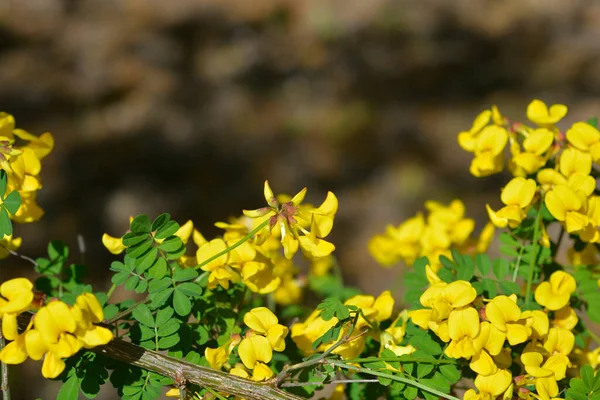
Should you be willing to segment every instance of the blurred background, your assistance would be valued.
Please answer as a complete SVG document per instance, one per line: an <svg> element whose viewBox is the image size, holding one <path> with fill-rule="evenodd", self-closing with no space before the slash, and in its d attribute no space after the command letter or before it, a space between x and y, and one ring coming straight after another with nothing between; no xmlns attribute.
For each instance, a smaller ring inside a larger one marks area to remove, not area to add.
<svg viewBox="0 0 600 400"><path fill-rule="evenodd" d="M240 214L241 209L263 206L262 183L267 178L276 192L294 193L307 185L311 202L320 203L329 189L339 195L340 209L331 238L348 282L375 294L397 279L400 269L383 269L368 255L367 242L372 235L415 214L427 198L447 202L458 196L466 202L468 215L477 219L480 228L486 220L485 201L496 205L503 176L475 179L467 172L471 157L456 145L457 132L468 129L477 113L495 103L510 118L524 120L526 105L534 98L568 105L571 110L563 125L598 114L600 103L600 3L589 0L510 0L494 2L471 0L171 0L0 0L0 109L14 114L18 126L37 135L50 130L57 140L54 152L44 160L42 175L45 185L37 197L46 214L42 221L15 229L25 240L20 252L34 258L43 255L49 239L61 239L70 245L74 261L84 260L90 267L90 279L100 290L110 287L108 267L113 259L99 241L104 231L118 237L127 230L129 214L170 212L181 224L190 218L208 238L219 233L212 223ZM54 398L59 383L44 381L43 385L17 385L13 399ZM15 257L0 262L0 279L8 279L32 268ZM38 362L11 374L15 384L39 377Z"/></svg>

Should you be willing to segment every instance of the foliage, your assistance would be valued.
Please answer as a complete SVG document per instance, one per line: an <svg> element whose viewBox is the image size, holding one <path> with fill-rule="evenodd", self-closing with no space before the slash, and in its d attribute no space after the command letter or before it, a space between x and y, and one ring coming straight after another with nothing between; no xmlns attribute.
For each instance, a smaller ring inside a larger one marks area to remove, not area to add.
<svg viewBox="0 0 600 400"><path fill-rule="evenodd" d="M500 192L502 208L486 207L490 221L475 237L475 221L467 217L464 204L456 199L448 205L428 200L426 211L373 238L368 247L377 262L389 267L403 261L411 267L405 274L404 309L398 309L390 290L373 297L343 285L332 243L326 240L333 227L339 201L331 191L317 208L304 202L306 188L293 196L275 195L267 181L263 187L266 205L228 221L215 223L224 233L208 241L189 221L181 225L165 213L153 219L143 214L131 219L128 231L117 238L104 233L102 240L109 251L119 257L110 266L113 285L107 293L95 292L85 281L85 266L69 262L69 249L61 242L50 242L47 256L35 260L36 283L20 277L0 285L0 312L3 334L10 341L0 352L0 360L11 365L43 358L42 375L64 381L58 399L94 398L108 381L123 399L155 399L170 385L167 396L222 399L233 397L208 385L204 388L109 358L98 348L122 340L200 366L248 380L248 388L261 381L304 398L316 397L324 386L337 383L331 399L454 399L461 394L465 399L524 398L597 398L600 382L596 369L600 363L599 339L586 321L600 322L597 257L600 238L600 198L597 194L595 164L600 162L600 135L595 120L576 123L564 133L555 126L568 112L564 105L550 107L536 99L528 106L527 115L537 128L508 120L494 107L479 114L470 129L457 135L460 147L474 155L469 171L478 178L501 172L507 164L513 177ZM4 248L10 248L9 221L26 222L18 217L26 205L24 187L9 186L19 169L3 166L0 193L6 193L0 213L6 213ZM497 229L500 255L494 258L486 253ZM135 300L113 301L115 289L129 291ZM33 323L17 328L17 315L33 314ZM568 240L568 263L560 263L559 251ZM552 224L561 230L555 240L547 233ZM506 148L512 157L505 163Z"/></svg>

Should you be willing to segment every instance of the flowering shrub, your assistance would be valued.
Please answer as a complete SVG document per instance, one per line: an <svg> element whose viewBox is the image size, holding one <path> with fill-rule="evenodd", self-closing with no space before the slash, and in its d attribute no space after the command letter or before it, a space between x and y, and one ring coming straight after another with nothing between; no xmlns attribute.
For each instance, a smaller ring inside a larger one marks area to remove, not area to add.
<svg viewBox="0 0 600 400"><path fill-rule="evenodd" d="M49 243L48 256L31 260L39 277L33 282L21 277L0 284L0 311L3 339L0 360L5 365L43 359L42 376L64 382L57 398L95 397L109 380L123 399L155 399L162 393L179 398L298 399L302 398L395 399L514 399L596 399L600 390L600 340L592 326L600 321L600 302L598 258L600 207L594 165L600 161L600 132L595 119L575 123L563 133L556 125L567 113L567 107L533 100L526 112L534 127L509 120L495 107L478 115L470 129L458 134L458 146L474 155L469 171L478 178L508 170L513 176L500 193L501 207L486 205L490 222L475 236L475 221L469 218L460 199L445 205L431 200L425 204L426 211L374 237L367 246L375 259L387 268L403 261L408 267L402 308L389 290L372 297L342 283L332 243L326 240L333 227L339 201L331 191L318 207L305 202L306 188L293 197L274 193L267 181L264 186L265 207L245 211L230 221L215 223L223 232L216 238L205 238L190 221L180 225L167 214L131 218L128 232L116 237L104 234L101 241L118 259L111 264L113 286L103 294L82 281L85 267L68 262L68 249L60 242ZM0 121L2 148L0 228L5 234L0 248L16 256L19 243L12 238L12 221L22 223L36 221L42 214L35 201L41 159L51 151L53 142L49 133L38 138L14 127L14 120L5 113ZM141 300L116 302L110 297L118 286L140 295ZM486 253L497 232L502 256L491 258ZM567 246L568 263L559 263L558 250ZM309 307L314 297L322 300ZM28 142L19 148L17 139Z"/></svg>

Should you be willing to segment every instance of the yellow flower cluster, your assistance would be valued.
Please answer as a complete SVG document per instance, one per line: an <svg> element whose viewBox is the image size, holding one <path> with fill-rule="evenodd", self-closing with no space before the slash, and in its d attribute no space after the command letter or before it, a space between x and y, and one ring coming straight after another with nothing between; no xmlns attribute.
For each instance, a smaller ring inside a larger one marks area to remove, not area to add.
<svg viewBox="0 0 600 400"><path fill-rule="evenodd" d="M216 222L216 226L224 231L222 237L207 241L201 233L194 228L192 221L185 222L175 234L180 237L186 245L191 237L198 248L195 257L184 255L177 261L183 267L194 267L219 254L225 253L200 267L209 273L208 287L213 289L219 286L228 289L231 283L243 282L251 291L261 294L273 293L277 303L283 305L298 303L302 296L302 283L297 279L298 269L291 259L298 249L313 263L315 271L320 274L330 269L332 265L331 253L334 249L334 245L323 239L331 232L338 205L337 197L330 191L324 202L318 207L302 204L307 189L304 189L292 198L283 194L275 197L267 180L264 185L265 198L269 206L256 210L244 211L244 215L229 222ZM114 254L118 254L126 250L121 239L104 234L102 240L106 248ZM262 224L266 225L254 236L234 248L234 246ZM224 251L229 248L233 249L228 252Z"/></svg>
<svg viewBox="0 0 600 400"><path fill-rule="evenodd" d="M334 317L326 321L322 318L320 310L316 310L303 322L294 323L291 328L291 338L302 352L306 356L325 351L333 344L331 343L325 343L314 350L313 343L332 327L338 323L338 319ZM389 291L385 291L376 298L369 295L357 295L347 300L344 304L350 306L355 306L361 309L364 316L360 316L354 328L356 332L360 332L364 329L373 325L389 319L391 317L394 305L394 300ZM364 349L366 342L366 336L363 335L353 340L344 343L333 350L333 354L338 354L345 359L349 359L356 358ZM398 343L402 340L403 333L392 328L388 332L392 337L392 339L400 337ZM348 332L345 327L340 333L339 337L333 339L335 343L338 340ZM387 344L391 344L388 339Z"/></svg>
<svg viewBox="0 0 600 400"><path fill-rule="evenodd" d="M21 197L22 202L21 206L12 218L17 223L27 223L36 221L42 217L43 213L36 200L38 190L42 187L40 176L41 168L41 162L52 150L54 146L54 138L49 132L37 137L22 129L15 128L15 120L13 116L0 111L0 168L7 172L7 187L6 192L18 191ZM0 259L7 257L9 253L3 248L14 250L19 248L22 242L21 238L14 238L10 235L1 239Z"/></svg>
<svg viewBox="0 0 600 400"><path fill-rule="evenodd" d="M545 400L558 396L557 382L565 377L567 368L572 366L570 354L576 362L576 354L572 354L575 338L571 331L579 321L573 309L569 306L570 298L576 287L575 279L564 271L555 271L547 282L543 282L535 289L535 300L544 310L522 311L515 295L508 296L500 295L490 299L478 298L475 290L469 282L458 280L450 283L442 282L428 265L427 276L431 286L420 296L420 302L424 308L410 312L410 317L413 323L423 329L430 330L446 343L445 354L452 358L462 358L470 360L469 368L478 374L475 383L478 393L471 389L465 393L464 399L493 399L504 393L507 398L511 398L514 389L527 392L526 385L535 385L538 398ZM526 343L519 360L525 372L516 378L513 385L510 369L513 363L510 347Z"/></svg>
<svg viewBox="0 0 600 400"><path fill-rule="evenodd" d="M33 303L34 299L33 284L25 278L17 278L4 282L0 287L0 317L2 317L2 332L5 338L11 342L0 351L0 361L9 364L18 364L23 362L29 357L34 360L44 359L42 367L42 375L46 378L55 378L64 370L65 366L64 358L70 357L78 352L82 348L91 348L108 343L113 337L112 332L106 328L96 325L104 319L102 307L94 295L90 293L85 293L78 296L75 305L70 306L58 300L54 300L38 309L28 326L22 333L18 333L17 324L17 316L22 313L35 308Z"/></svg>
<svg viewBox="0 0 600 400"><path fill-rule="evenodd" d="M251 310L244 315L244 323L250 329L242 340L238 334L233 335L228 342L217 348L205 348L205 356L211 368L220 370L223 366L227 366L231 374L256 381L263 381L273 376L273 372L267 364L272 360L273 351L280 352L285 351L285 338L289 331L287 327L278 323L278 318L268 308L260 307ZM237 364L232 368L227 364L231 351L238 345L238 354L242 362Z"/></svg>
<svg viewBox="0 0 600 400"><path fill-rule="evenodd" d="M450 248L454 248L465 254L482 253L487 249L493 238L495 228L490 224L486 225L478 238L472 236L476 224L473 219L465 217L465 207L462 201L454 200L447 206L434 201L426 201L425 206L428 212L427 217L420 213L396 227L388 225L384 234L374 236L369 243L369 250L372 256L383 266L390 266L401 260L410 266L417 259L424 256L429 258L432 267L436 272L441 266L438 256L443 255L452 259Z"/></svg>
<svg viewBox="0 0 600 400"><path fill-rule="evenodd" d="M502 117L495 106L477 116L471 129L458 135L458 143L466 151L473 152L475 156L471 165L471 173L478 177L500 172L504 166L504 148L509 144L511 157L508 166L514 177L502 191L501 198L504 207L495 212L488 204L487 209L491 222L498 228L515 228L520 225L532 203L541 198L551 215L561 223L569 234L576 234L583 242L600 243L600 197L594 194L596 181L592 174L592 165L600 163L600 131L589 122L575 122L564 134L555 126L567 113L567 107L560 104L549 106L539 100L534 100L527 108L527 118L538 126L532 127L518 123L511 123Z"/></svg>

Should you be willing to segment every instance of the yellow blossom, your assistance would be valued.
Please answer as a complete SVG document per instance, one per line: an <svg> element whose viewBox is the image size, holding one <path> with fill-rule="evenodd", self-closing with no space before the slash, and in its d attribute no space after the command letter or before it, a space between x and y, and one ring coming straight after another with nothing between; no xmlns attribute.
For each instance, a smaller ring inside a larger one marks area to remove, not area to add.
<svg viewBox="0 0 600 400"><path fill-rule="evenodd" d="M8 340L14 340L17 336L18 332L17 327L17 316L21 313L29 309L34 296L33 291L33 285L27 278L16 278L7 281L0 285L0 316L2 320L2 335Z"/></svg>
<svg viewBox="0 0 600 400"><path fill-rule="evenodd" d="M552 105L550 108L543 102L541 100L535 99L527 106L527 118L531 121L541 126L551 126L557 123L566 115L568 110L565 105L559 104Z"/></svg>
<svg viewBox="0 0 600 400"><path fill-rule="evenodd" d="M493 211L489 205L485 205L491 221L496 227L503 228L508 225L512 228L519 226L526 215L526 209L532 202L537 186L534 180L517 177L511 180L502 191L501 196L501 200L506 206L498 211Z"/></svg>
<svg viewBox="0 0 600 400"><path fill-rule="evenodd" d="M470 170L471 174L477 177L484 177L501 171L503 167L504 163L503 151L508 141L508 134L505 128L493 125L484 128L478 137L474 152L475 156L471 163Z"/></svg>
<svg viewBox="0 0 600 400"><path fill-rule="evenodd" d="M571 294L575 291L576 287L575 279L569 274L563 271L555 271L550 277L548 281L542 282L536 289L534 294L536 302L541 305L552 311L558 310L566 306L569 302Z"/></svg>
<svg viewBox="0 0 600 400"><path fill-rule="evenodd" d="M549 130L545 128L539 128L532 132L523 142L524 152L521 152L513 157L513 161L516 165L524 170L526 174L531 174L543 167L547 159L545 154L551 146L554 140L554 134Z"/></svg>
<svg viewBox="0 0 600 400"><path fill-rule="evenodd" d="M483 400L494 399L505 392L509 387L511 383L512 377L511 373L507 370L503 369L498 369L495 373L487 376L479 375L475 378L475 385L479 393L476 393L472 388L466 391L463 398L465 400Z"/></svg>
<svg viewBox="0 0 600 400"><path fill-rule="evenodd" d="M480 332L479 316L477 311L472 307L462 307L452 311L449 316L448 321L449 336L452 340L446 349L445 354L452 358L469 358L476 354L474 344L474 340Z"/></svg>
<svg viewBox="0 0 600 400"><path fill-rule="evenodd" d="M288 201L281 204L274 194L267 181L264 183L264 195L268 206L255 210L243 210L246 216L257 219L262 222L268 219L269 223L258 235L259 244L263 242L274 230L280 234L285 256L290 260L300 247L309 258L328 256L335 249L334 245L323 239L331 232L334 218L338 208L338 199L332 192L328 192L327 196L323 203L317 208L302 205L306 192L305 188ZM310 230L305 229L310 226Z"/></svg>
<svg viewBox="0 0 600 400"><path fill-rule="evenodd" d="M265 336L258 335L255 335L245 338L241 341L238 347L238 354L245 367L249 369L253 369L257 362L261 362L268 363L272 357L272 346Z"/></svg>
<svg viewBox="0 0 600 400"><path fill-rule="evenodd" d="M559 354L564 356L568 356L571 352L574 346L575 341L575 337L573 333L569 330L561 328L551 328L548 333L548 335L543 345L546 350L550 355L554 355Z"/></svg>
<svg viewBox="0 0 600 400"><path fill-rule="evenodd" d="M489 122L493 113L489 110L484 110L477 116L473 122L472 127L467 131L460 132L458 136L458 142L461 147L465 150L470 152L474 152L477 144L477 138L481 131Z"/></svg>
<svg viewBox="0 0 600 400"><path fill-rule="evenodd" d="M267 307L258 307L251 310L244 315L244 323L256 333L266 336L273 349L274 350L280 352L285 350L285 342L284 340L288 333L288 328L278 323L278 318Z"/></svg>
<svg viewBox="0 0 600 400"><path fill-rule="evenodd" d="M530 318L527 318L527 314L523 315L515 301L509 297L502 295L496 297L486 305L485 311L486 317L496 329L505 334L507 339L512 346L525 342L531 334L531 329L530 325L532 322Z"/></svg>
<svg viewBox="0 0 600 400"><path fill-rule="evenodd" d="M585 153L574 148L566 148L560 156L559 167L561 174L568 178L575 173L585 176L590 174L592 167L592 158L589 153Z"/></svg>
<svg viewBox="0 0 600 400"><path fill-rule="evenodd" d="M570 144L581 151L590 153L594 162L598 162L600 159L600 130L585 122L576 122L566 133L566 137Z"/></svg>
<svg viewBox="0 0 600 400"><path fill-rule="evenodd" d="M553 189L548 192L545 197L545 203L548 210L557 220L564 222L567 232L571 233L579 231L586 227L589 221L583 206L583 202L576 192L572 190L569 186L563 185L556 185Z"/></svg>

